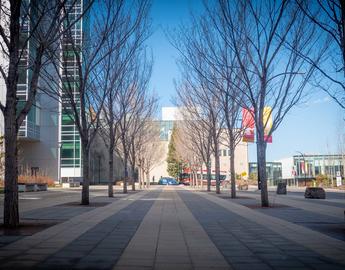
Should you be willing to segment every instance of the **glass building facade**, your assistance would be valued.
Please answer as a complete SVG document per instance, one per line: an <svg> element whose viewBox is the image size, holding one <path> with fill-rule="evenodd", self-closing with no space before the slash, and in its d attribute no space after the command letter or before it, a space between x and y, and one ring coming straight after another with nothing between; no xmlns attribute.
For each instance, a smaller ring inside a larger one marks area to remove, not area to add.
<svg viewBox="0 0 345 270"><path fill-rule="evenodd" d="M34 59L35 55L35 43L33 39L31 39L27 42L25 47L23 48L25 42L30 36L31 23L28 16L22 16L21 20L20 47L23 47L21 52L21 56L18 67L18 74L17 93L18 103L17 105L18 111L22 109L28 97L29 90L29 86L31 81L32 72L29 67L30 63L30 59ZM24 120L20 126L18 136L25 139L30 140L40 140L40 112L39 95L37 95L34 103L26 118ZM34 14L30 14L31 19L35 17ZM31 2L27 0L27 5ZM22 13L26 14L24 11Z"/></svg>
<svg viewBox="0 0 345 270"><path fill-rule="evenodd" d="M160 122L159 120L160 132L160 140L163 141L168 141L172 131L174 123L174 121L169 121L171 120L165 121L167 120L161 120Z"/></svg>
<svg viewBox="0 0 345 270"><path fill-rule="evenodd" d="M293 156L294 165L293 172L296 179L302 179L306 178L309 179L314 178L318 175L325 175L334 178L338 176L344 177L344 157L341 155L297 155Z"/></svg>
<svg viewBox="0 0 345 270"><path fill-rule="evenodd" d="M60 155L61 177L81 177L81 161L82 157L81 152L81 146L80 137L77 126L75 125L73 117L74 114L73 109L70 103L70 98L69 94L72 94L78 109L80 109L78 105L80 104L78 87L79 85L78 64L76 58L76 48L81 48L83 40L83 26L85 19L84 15L82 19L72 26L71 31L73 42L69 40L69 34L65 35L62 40L62 56L61 54L63 68L61 72L61 88L62 90L60 110ZM68 15L69 17L69 21L74 21L79 18L83 11L83 6L84 2L82 0L70 1L74 4Z"/></svg>
<svg viewBox="0 0 345 270"><path fill-rule="evenodd" d="M281 180L282 176L282 163L280 162L266 162L266 171L268 183L270 185L275 185ZM248 169L249 175L253 173L257 174L257 163L255 162L249 162L249 166Z"/></svg>

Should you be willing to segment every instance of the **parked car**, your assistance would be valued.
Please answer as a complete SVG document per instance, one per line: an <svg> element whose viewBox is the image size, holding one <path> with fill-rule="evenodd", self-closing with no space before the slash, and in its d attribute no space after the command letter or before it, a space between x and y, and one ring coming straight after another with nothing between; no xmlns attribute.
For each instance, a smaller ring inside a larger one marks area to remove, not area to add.
<svg viewBox="0 0 345 270"><path fill-rule="evenodd" d="M168 177L164 177L160 179L158 183L158 185L179 185L178 181L176 179Z"/></svg>

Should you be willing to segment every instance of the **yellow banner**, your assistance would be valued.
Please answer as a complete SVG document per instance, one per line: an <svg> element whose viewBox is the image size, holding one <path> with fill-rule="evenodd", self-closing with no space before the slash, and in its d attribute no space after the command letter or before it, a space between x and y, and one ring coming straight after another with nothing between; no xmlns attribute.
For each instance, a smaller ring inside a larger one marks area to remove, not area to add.
<svg viewBox="0 0 345 270"><path fill-rule="evenodd" d="M272 141L272 136L267 137L272 127L273 122L272 117L272 111L271 107L267 106L268 107L264 107L263 118L263 123L265 127L265 129L264 133L266 142L271 143Z"/></svg>

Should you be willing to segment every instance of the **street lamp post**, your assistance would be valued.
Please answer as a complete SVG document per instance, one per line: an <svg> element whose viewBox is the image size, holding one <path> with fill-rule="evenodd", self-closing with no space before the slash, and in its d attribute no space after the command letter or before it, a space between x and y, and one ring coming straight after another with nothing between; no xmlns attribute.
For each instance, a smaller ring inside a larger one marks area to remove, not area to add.
<svg viewBox="0 0 345 270"><path fill-rule="evenodd" d="M305 187L306 185L306 170L307 166L306 165L305 156L302 152L298 151L295 151L301 155L304 163L304 177Z"/></svg>

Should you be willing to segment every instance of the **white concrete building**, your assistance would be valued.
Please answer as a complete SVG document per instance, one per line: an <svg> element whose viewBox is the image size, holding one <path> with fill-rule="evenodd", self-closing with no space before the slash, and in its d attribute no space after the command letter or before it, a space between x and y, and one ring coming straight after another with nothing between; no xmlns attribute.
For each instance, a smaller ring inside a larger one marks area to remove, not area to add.
<svg viewBox="0 0 345 270"><path fill-rule="evenodd" d="M162 107L162 120L157 122L160 126L160 137L163 148L165 152L161 155L162 157L153 167L150 173L150 178L152 182L153 178L156 182L161 177L168 176L167 169L167 164L166 160L168 151L168 146L174 122L179 121L183 121L183 117L181 111L183 109L176 107ZM247 173L245 174L248 175L248 144L244 142L240 142L237 146L235 150L235 170L237 174ZM229 149L225 145L225 141L223 146L221 143L219 152L220 158L220 166L221 174L226 175L227 178L229 178L230 166L230 162ZM214 156L211 159L211 166L214 167Z"/></svg>

